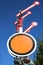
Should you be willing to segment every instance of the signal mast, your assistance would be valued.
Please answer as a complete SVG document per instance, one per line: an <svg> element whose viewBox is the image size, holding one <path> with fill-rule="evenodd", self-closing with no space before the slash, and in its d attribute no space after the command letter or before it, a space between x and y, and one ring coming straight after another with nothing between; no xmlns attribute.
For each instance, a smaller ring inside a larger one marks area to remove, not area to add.
<svg viewBox="0 0 43 65"><path fill-rule="evenodd" d="M27 17L29 15L33 13L29 10L32 8L40 4L40 2L36 1L34 3L25 9L20 11L16 16L18 19L16 22L13 23L16 25L16 31L17 33L12 35L8 40L7 43L7 47L10 54L14 57L15 57L15 62L14 60L15 65L26 65L31 64L35 65L32 60L31 60L27 57L31 55L29 54L32 54L36 49L36 41L34 37L31 35L26 33L29 32L30 32L30 30L34 27L38 25L38 23L34 21L35 22L32 22L28 28L24 31L23 30L23 19ZM25 15L25 13L26 13L26 14ZM22 39L21 40L21 38L22 38Z"/></svg>

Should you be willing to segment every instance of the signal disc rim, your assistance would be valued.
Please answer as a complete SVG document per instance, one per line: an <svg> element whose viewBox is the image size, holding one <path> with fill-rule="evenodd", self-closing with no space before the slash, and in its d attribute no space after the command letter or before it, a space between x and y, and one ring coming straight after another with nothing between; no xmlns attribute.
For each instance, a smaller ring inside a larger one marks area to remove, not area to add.
<svg viewBox="0 0 43 65"><path fill-rule="evenodd" d="M22 57L31 55L35 50L37 45L36 46L36 41L34 37L32 35L25 33L15 33L17 34L12 34L14 35L10 36L7 42L7 47L9 52L13 57L18 56ZM9 44L9 43L14 36L18 36L16 35L25 35L31 38L33 42L33 46L31 50L29 52L21 54L22 53L18 53L12 50Z"/></svg>

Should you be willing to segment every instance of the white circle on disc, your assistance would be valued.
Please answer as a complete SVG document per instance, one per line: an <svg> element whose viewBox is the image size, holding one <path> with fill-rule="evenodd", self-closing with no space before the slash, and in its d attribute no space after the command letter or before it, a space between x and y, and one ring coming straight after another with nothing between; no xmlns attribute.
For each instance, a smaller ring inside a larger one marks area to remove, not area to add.
<svg viewBox="0 0 43 65"><path fill-rule="evenodd" d="M11 55L14 57L17 56L23 57L31 55L36 49L37 45L36 39L30 34L22 32L23 33L16 33L10 36L8 40L7 41L7 47L10 54ZM31 37L33 39L34 43L34 49L29 53L23 55L14 53L15 52L12 52L9 46L9 42L12 37L16 35L18 35L19 34L24 34Z"/></svg>

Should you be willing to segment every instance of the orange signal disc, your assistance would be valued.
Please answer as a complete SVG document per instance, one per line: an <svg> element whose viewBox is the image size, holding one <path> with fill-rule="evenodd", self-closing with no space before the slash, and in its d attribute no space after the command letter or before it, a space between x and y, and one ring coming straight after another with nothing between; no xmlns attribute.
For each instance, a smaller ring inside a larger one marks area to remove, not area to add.
<svg viewBox="0 0 43 65"><path fill-rule="evenodd" d="M29 53L33 50L34 46L34 44L33 39L29 36L25 34L19 34L14 36L10 39L9 46L12 52L16 53L17 54L21 54L19 55L23 54L22 55Z"/></svg>

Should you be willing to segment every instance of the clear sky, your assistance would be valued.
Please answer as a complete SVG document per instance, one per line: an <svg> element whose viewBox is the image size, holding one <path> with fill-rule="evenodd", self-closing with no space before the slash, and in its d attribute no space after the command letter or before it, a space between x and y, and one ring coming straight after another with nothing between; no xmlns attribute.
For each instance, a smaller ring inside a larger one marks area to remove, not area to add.
<svg viewBox="0 0 43 65"><path fill-rule="evenodd" d="M24 9L33 3L35 0L0 0L0 65L14 65L13 61L14 61L13 57L8 53L7 46L7 41L10 36L15 33L16 33L15 25L13 23L16 19L16 15L19 11L20 10ZM37 37L40 38L40 34L42 34L43 32L43 0L40 0L40 4L40 5L35 7L30 10L31 12L32 10L32 14L25 18L23 24L24 31L29 25L30 25L32 21L37 21L38 22L38 26L33 28L30 32L30 34L32 34L36 39ZM31 57L33 57L32 55ZM39 1L39 0L38 0L38 1Z"/></svg>

